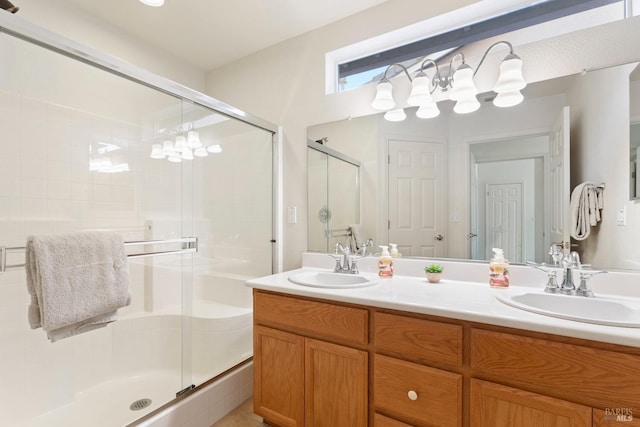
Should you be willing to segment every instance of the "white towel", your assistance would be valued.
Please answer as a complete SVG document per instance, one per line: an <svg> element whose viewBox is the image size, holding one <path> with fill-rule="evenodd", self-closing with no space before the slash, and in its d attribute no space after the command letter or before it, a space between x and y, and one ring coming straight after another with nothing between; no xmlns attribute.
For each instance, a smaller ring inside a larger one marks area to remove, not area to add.
<svg viewBox="0 0 640 427"><path fill-rule="evenodd" d="M592 226L596 226L601 219L600 209L604 207L602 188L590 182L584 182L575 187L571 195L570 205L571 215L571 228L570 233L573 238L577 240L585 240L590 234L590 230Z"/></svg>
<svg viewBox="0 0 640 427"><path fill-rule="evenodd" d="M42 327L52 342L104 326L117 319L117 309L128 305L131 300L129 285L129 274L127 258L122 238L117 233L103 232L79 232L67 234L30 236L27 240L25 265L27 276L27 285L31 298L28 316L31 329Z"/></svg>

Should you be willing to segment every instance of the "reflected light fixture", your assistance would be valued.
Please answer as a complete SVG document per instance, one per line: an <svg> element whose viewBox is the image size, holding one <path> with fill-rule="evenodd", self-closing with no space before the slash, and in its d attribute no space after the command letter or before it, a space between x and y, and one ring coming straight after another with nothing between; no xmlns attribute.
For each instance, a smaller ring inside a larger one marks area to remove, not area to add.
<svg viewBox="0 0 640 427"><path fill-rule="evenodd" d="M160 7L164 5L165 1L163 0L138 0L142 3L148 6L156 7Z"/></svg>
<svg viewBox="0 0 640 427"><path fill-rule="evenodd" d="M481 105L477 98L478 90L474 81L475 76L490 51L499 44L506 44L509 48L509 53L500 64L498 78L492 90L497 94L493 102L498 107L510 107L519 104L524 98L520 90L527 86L522 73L523 60L514 53L513 46L508 41L500 41L491 45L484 53L475 71L465 61L464 54L460 52L453 56L449 64L448 73L443 75L437 63L433 60L428 58L423 61L416 75L412 78L405 66L401 64L395 63L388 66L376 88L376 95L371 105L375 110L386 111L385 119L392 121L402 121L406 116L403 109L396 108L396 103L393 97L393 87L387 76L388 71L395 66L400 67L412 83L411 93L405 102L411 106L417 106L416 116L420 118L432 118L438 116L440 111L432 95L437 89L444 93L449 92L449 99L455 101L454 112L461 114L467 114L478 110ZM424 70L431 65L435 70L434 78L429 77ZM460 57L461 63L454 69L454 61Z"/></svg>
<svg viewBox="0 0 640 427"><path fill-rule="evenodd" d="M170 162L179 163L185 160L194 160L195 157L207 157L210 153L214 154L223 152L219 144L210 145L205 147L202 142L199 132L195 128L192 122L185 136L182 126L176 131L175 142L170 139L164 139L162 142L152 143L150 157L153 159L166 159Z"/></svg>

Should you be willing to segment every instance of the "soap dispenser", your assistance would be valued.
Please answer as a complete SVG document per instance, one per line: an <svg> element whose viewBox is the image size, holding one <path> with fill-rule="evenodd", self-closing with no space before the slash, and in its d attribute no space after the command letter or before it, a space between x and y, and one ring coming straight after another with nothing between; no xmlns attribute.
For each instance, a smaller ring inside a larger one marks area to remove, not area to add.
<svg viewBox="0 0 640 427"><path fill-rule="evenodd" d="M390 254L388 250L388 246L379 246L381 250L381 254L378 261L379 277L384 278L389 278L393 277L393 259Z"/></svg>
<svg viewBox="0 0 640 427"><path fill-rule="evenodd" d="M490 274L490 279L489 283L492 288L509 288L509 262L505 259L503 250L499 248L493 248L494 255L489 264Z"/></svg>
<svg viewBox="0 0 640 427"><path fill-rule="evenodd" d="M398 252L397 245L398 244L390 243L389 242L390 250L390 256L393 258L397 258L401 256L402 255Z"/></svg>

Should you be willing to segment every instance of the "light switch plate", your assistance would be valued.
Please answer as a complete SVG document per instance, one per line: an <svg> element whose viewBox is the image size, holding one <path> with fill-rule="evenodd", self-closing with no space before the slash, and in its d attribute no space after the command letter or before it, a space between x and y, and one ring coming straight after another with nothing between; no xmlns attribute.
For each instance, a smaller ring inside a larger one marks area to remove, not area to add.
<svg viewBox="0 0 640 427"><path fill-rule="evenodd" d="M287 221L289 224L293 224L297 223L297 209L295 206L291 206L287 208Z"/></svg>

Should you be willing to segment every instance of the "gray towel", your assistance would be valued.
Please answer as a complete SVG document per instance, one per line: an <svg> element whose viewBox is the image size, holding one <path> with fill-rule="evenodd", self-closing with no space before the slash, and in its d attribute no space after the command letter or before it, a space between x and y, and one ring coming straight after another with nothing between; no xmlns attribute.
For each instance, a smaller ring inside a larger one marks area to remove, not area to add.
<svg viewBox="0 0 640 427"><path fill-rule="evenodd" d="M28 316L31 329L42 327L52 342L104 326L117 319L117 309L128 305L131 300L129 285L129 274L127 258L122 238L116 233L104 232L79 232L67 234L30 236L27 240L25 261L27 280L27 287L31 297Z"/></svg>

